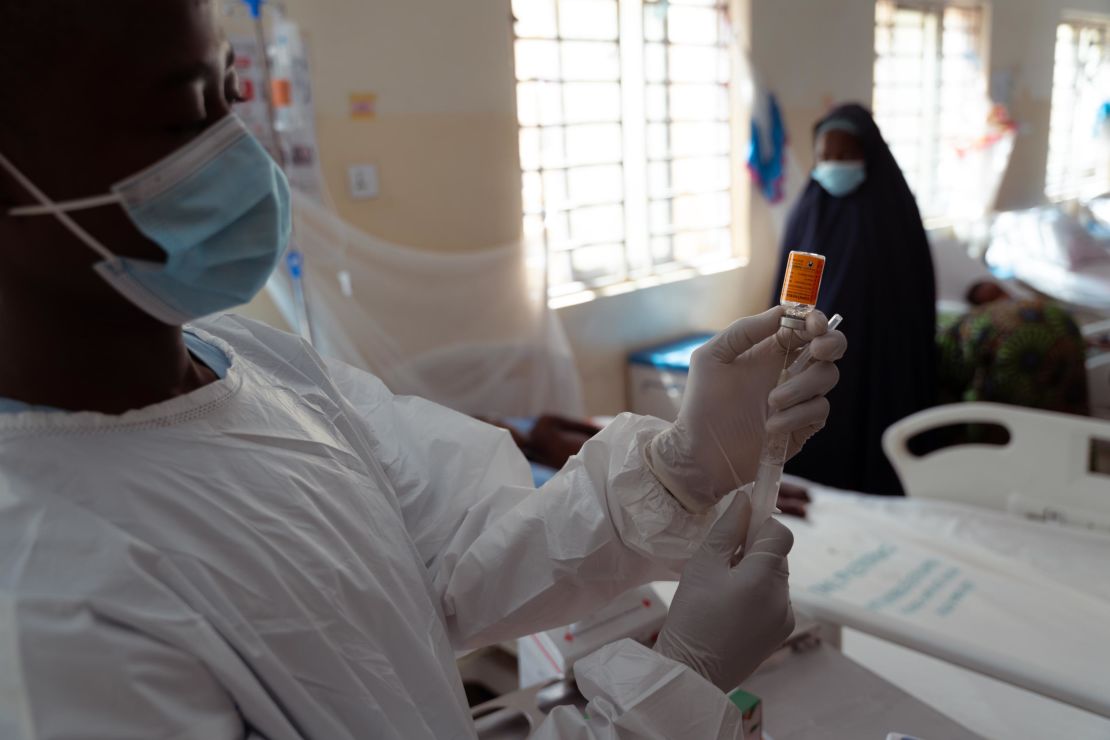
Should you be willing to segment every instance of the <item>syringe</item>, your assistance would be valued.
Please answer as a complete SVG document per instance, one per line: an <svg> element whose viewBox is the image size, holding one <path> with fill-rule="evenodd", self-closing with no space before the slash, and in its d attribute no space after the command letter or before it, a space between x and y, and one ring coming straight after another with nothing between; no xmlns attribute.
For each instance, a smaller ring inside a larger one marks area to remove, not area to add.
<svg viewBox="0 0 1110 740"><path fill-rule="evenodd" d="M775 434L766 434L760 456L760 461L751 497L752 503L752 515L743 552L748 552L754 544L757 532L776 509L783 470L787 456L790 437L786 432ZM811 347L807 345L793 363L783 369L776 387L801 373L813 359ZM833 331L842 323L843 317L837 313L829 320L828 330Z"/></svg>

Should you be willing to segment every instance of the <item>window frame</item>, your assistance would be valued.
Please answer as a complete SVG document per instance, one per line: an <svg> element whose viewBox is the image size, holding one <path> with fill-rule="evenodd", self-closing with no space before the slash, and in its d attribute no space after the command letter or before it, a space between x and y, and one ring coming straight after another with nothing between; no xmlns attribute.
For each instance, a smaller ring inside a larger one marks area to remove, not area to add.
<svg viewBox="0 0 1110 740"><path fill-rule="evenodd" d="M893 118L916 118L926 132L917 139L917 155L913 169L898 161L917 199L923 220L930 226L950 223L953 218L951 205L945 202L945 188L941 187L938 175L946 156L944 149L954 138L945 127L945 92L954 89L953 83L946 82L945 64L959 55L946 55L946 13L950 10L969 12L977 16L973 43L969 44L977 61L974 67L971 84L961 83L961 98L965 104L973 98L985 104L989 98L990 4L984 0L877 0L875 23L876 44L875 59L875 76L872 87L872 105L877 123L887 138L893 152L905 147L890 138ZM884 113L889 103L881 99L882 93L897 91L900 85L880 82L880 66L884 60L899 57L879 54L879 36L885 29L881 27L881 7L891 6L891 12L905 10L931 15L935 24L932 31L922 30L923 35L933 33L933 38L923 38L924 47L920 55L921 63L933 65L920 73L921 87L926 94L915 114L892 115ZM931 46L932 58L926 55Z"/></svg>
<svg viewBox="0 0 1110 740"><path fill-rule="evenodd" d="M602 166L620 168L621 198L605 202L576 203L571 201L571 173L592 166L565 162L558 168L544 162L542 138L548 130L567 130L566 86L580 84L562 74L563 45L584 40L563 35L562 0L552 0L555 26L543 36L522 34L514 11L513 39L521 160L525 238L543 252L549 301L553 303L577 302L572 296L602 292L620 292L683 277L689 272L712 273L735 266L740 256L735 229L739 217L735 196L736 111L733 102L733 35L729 26L729 0L670 0L611 0L618 13L618 38L597 43L615 44L619 58L617 79L603 81L620 91L619 119L605 124L619 126L622 154ZM723 101L712 116L686 120L671 108L675 85L683 85L670 68L675 47L712 49L716 59L714 78L689 80L689 87L702 86ZM714 11L718 24L715 41L702 44L676 42L669 33L669 9L690 8ZM572 217L601 206L622 210L621 238L576 242ZM520 43L540 40L555 43L561 61L554 80L520 74ZM675 126L720 127L721 151L683 156L671 150ZM562 106L554 123L524 113L520 97L524 85L558 85ZM675 189L674 164L693 160L724 173L723 186L710 189ZM592 277L574 271L574 252L590 248L620 250L619 256L609 258L620 267ZM712 224L701 220L688 227L679 226L674 215L683 198L691 198L696 211L717 199L722 218ZM682 260L675 253L676 236L701 235L707 244L716 239L721 247L704 257ZM566 202L556 204L547 191L548 177L560 172ZM649 37L647 13L663 8L662 37ZM666 69L661 80L651 79L649 53L657 54L660 47ZM662 129L667 151L661 156L649 156L649 137ZM552 278L551 259L555 256L567 260L570 281ZM662 164L667 171L667 192L658 192L649 181L649 173L659 172ZM661 86L665 108L663 119L652 116L649 109ZM541 137L537 160L525 155L527 137ZM552 234L561 218L567 218L568 240L558 242ZM665 208L665 228L652 221ZM656 259L664 242L668 245L667 259Z"/></svg>
<svg viewBox="0 0 1110 740"><path fill-rule="evenodd" d="M1066 14L1056 26L1056 40L1054 47L1053 83L1048 130L1048 148L1045 169L1044 195L1050 202L1065 202L1081 198L1096 191L1105 192L1110 178L1110 161L1096 162L1090 174L1069 177L1071 168L1076 163L1071 158L1071 148L1075 142L1075 131L1080 122L1074 109L1077 102L1076 90L1080 69L1077 61L1073 63L1074 75L1070 83L1070 99L1065 106L1058 98L1062 93L1058 86L1059 80L1059 61L1060 31L1065 26L1070 26L1077 31L1081 29L1094 30L1102 33L1101 47L1104 67L1110 70L1110 17ZM1058 118L1066 114L1070 122L1067 134L1068 150L1060 179L1056 179L1055 143L1060 138L1057 129ZM1077 56L1080 42L1077 34L1073 47ZM1105 159L1110 160L1110 152Z"/></svg>

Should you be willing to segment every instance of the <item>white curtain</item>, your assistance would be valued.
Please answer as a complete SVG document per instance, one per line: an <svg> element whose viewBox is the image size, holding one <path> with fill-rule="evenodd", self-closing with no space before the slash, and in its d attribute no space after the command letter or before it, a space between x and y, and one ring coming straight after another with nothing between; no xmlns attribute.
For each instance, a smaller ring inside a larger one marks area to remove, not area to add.
<svg viewBox="0 0 1110 740"><path fill-rule="evenodd" d="M422 396L467 414L522 416L550 411L573 415L584 413L581 389L571 350L556 316L547 306L544 273L530 264L526 248L519 244L462 254L437 253L398 246L370 236L347 223L309 196L294 194L295 245L304 256L304 291L313 344L324 354L373 372L397 394ZM299 326L296 284L285 270L270 286L271 294L291 325Z"/></svg>

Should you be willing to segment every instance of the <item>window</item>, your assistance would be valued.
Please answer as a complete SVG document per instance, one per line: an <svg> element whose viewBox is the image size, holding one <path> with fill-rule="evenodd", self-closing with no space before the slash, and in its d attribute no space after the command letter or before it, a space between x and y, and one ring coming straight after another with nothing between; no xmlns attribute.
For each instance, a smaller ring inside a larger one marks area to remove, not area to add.
<svg viewBox="0 0 1110 740"><path fill-rule="evenodd" d="M542 241L547 251L549 292L555 297L733 257L731 238L730 83L729 32L725 3L718 0L514 0L517 94L526 236Z"/></svg>
<svg viewBox="0 0 1110 740"><path fill-rule="evenodd" d="M982 131L987 119L987 107L984 44L985 13L980 6L898 0L879 0L876 7L876 55L873 105L876 121L916 196L923 218L940 220L948 215L950 185L961 177L959 145L966 142L969 131Z"/></svg>
<svg viewBox="0 0 1110 740"><path fill-rule="evenodd" d="M1067 21L1058 26L1057 32L1048 162L1046 173L1046 196L1058 200L1098 194L1110 187L1110 165L1106 146L1100 142L1099 123L1103 105L1110 101L1110 23Z"/></svg>

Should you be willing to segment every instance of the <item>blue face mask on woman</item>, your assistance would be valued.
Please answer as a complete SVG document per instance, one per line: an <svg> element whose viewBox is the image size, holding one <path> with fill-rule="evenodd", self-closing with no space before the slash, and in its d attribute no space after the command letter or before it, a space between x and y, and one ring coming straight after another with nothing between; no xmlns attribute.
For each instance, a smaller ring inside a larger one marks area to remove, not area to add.
<svg viewBox="0 0 1110 740"><path fill-rule="evenodd" d="M843 197L857 190L866 180L866 169L864 161L824 161L817 164L812 173L813 179L817 182L831 195L835 197Z"/></svg>
<svg viewBox="0 0 1110 740"><path fill-rule="evenodd" d="M263 288L288 245L291 234L290 188L282 171L236 116L229 116L214 125L184 147L136 175L113 186L109 195L55 204L0 154L0 163L41 205L11 209L10 217L53 216L104 260L94 265L97 272L123 296L155 318L169 325L179 325L250 302ZM167 252L165 264L116 256L70 217L69 212L113 205L123 208L140 232Z"/></svg>

